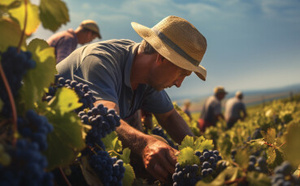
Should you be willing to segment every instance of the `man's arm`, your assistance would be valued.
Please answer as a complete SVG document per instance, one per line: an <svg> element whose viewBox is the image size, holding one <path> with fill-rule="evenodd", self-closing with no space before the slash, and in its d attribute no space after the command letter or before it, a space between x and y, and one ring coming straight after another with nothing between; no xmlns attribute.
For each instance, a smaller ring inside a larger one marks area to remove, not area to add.
<svg viewBox="0 0 300 186"><path fill-rule="evenodd" d="M185 121L175 109L173 108L172 110L166 113L162 114L155 114L155 116L160 125L164 128L174 141L175 141L180 144L186 135L193 136L195 136L194 135L189 127Z"/></svg>
<svg viewBox="0 0 300 186"><path fill-rule="evenodd" d="M118 126L116 130L119 138L122 142L123 147L128 147L131 151L140 156L143 160L145 168L152 176L161 181L167 183L170 176L174 173L175 169L175 165L177 161L176 153L177 155L178 151L174 149L164 142L157 139L149 135L147 135L136 129L132 127L123 120L121 118L121 123L119 127ZM114 109L119 114L119 107L115 103L108 101L101 100L94 103L95 105L102 104L109 109Z"/></svg>

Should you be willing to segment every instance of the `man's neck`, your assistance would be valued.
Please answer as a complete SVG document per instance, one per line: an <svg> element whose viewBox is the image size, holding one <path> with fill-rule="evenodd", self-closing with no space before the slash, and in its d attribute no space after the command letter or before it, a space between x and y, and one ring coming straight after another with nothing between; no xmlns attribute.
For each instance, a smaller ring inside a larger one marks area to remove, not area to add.
<svg viewBox="0 0 300 186"><path fill-rule="evenodd" d="M132 89L135 90L138 86L140 84L147 84L147 80L150 72L152 62L154 57L153 56L155 55L147 55L141 52L139 48L138 51L133 61L131 72L130 80Z"/></svg>

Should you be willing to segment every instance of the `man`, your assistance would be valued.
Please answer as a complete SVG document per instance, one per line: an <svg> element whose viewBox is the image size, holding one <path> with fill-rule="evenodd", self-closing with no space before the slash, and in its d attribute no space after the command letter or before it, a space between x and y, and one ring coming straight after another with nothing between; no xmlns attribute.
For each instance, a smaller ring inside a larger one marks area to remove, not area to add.
<svg viewBox="0 0 300 186"><path fill-rule="evenodd" d="M219 86L214 88L214 95L209 97L205 102L202 109L200 117L198 121L198 126L201 132L205 132L205 129L208 127L212 126L216 126L217 121L224 119L221 108L221 102L224 98L227 93L224 88L225 87Z"/></svg>
<svg viewBox="0 0 300 186"><path fill-rule="evenodd" d="M227 125L227 129L230 129L238 120L242 120L243 121L247 115L246 108L245 104L242 101L243 97L243 93L241 91L237 91L235 95L235 97L228 99L225 105L225 118Z"/></svg>
<svg viewBox="0 0 300 186"><path fill-rule="evenodd" d="M183 109L184 113L188 116L190 123L192 120L192 116L190 110L191 103L190 100L186 100L184 101L184 105Z"/></svg>
<svg viewBox="0 0 300 186"><path fill-rule="evenodd" d="M174 16L168 16L161 21L152 28L133 22L131 24L133 28L144 40L140 43L136 43L130 40L111 40L90 44L77 49L64 60L56 66L59 73L65 77L89 84L90 87L96 100L95 105L103 104L110 109L115 109L121 118L121 124L116 130L121 141L124 147L129 147L132 153L136 154L142 158L145 169L155 178L166 183L174 171L177 160L176 155L178 151L172 148L164 142L150 135L145 134L129 125L125 120L136 113L137 109L142 109L147 112L153 113L159 123L177 143L180 143L186 135L193 135L190 129L183 119L173 107L171 100L163 89L174 85L180 87L185 77L190 75L194 71L204 81L206 77L206 69L199 65L206 50L206 39L193 25L184 19Z"/></svg>
<svg viewBox="0 0 300 186"><path fill-rule="evenodd" d="M49 45L55 48L56 62L58 63L66 57L77 48L78 43L79 44L83 45L90 42L96 38L97 36L100 40L101 38L100 31L98 26L95 21L91 20L83 20L80 25L75 31L72 29L68 29L67 31L63 31L55 34L50 37L47 41Z"/></svg>

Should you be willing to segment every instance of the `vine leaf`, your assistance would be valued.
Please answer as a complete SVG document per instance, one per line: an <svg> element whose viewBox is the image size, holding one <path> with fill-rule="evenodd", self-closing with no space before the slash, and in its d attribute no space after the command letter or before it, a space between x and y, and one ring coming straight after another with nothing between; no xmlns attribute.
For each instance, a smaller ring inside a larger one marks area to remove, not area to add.
<svg viewBox="0 0 300 186"><path fill-rule="evenodd" d="M38 27L40 24L40 20L38 19L39 15L39 11L38 6L30 3L30 1L27 1L27 20L25 32L26 35L29 36L36 31ZM12 8L8 11L13 18L18 21L19 24L22 31L24 28L25 9L25 5L24 1L22 1L21 6L15 7L17 8Z"/></svg>
<svg viewBox="0 0 300 186"><path fill-rule="evenodd" d="M197 182L196 186L220 186L224 185L225 181L231 181L235 180L238 176L239 168L237 167L228 167L220 173L212 182L208 183L206 183L202 181Z"/></svg>
<svg viewBox="0 0 300 186"><path fill-rule="evenodd" d="M106 149L106 151L112 151L110 150L114 151L118 152L118 151L122 150L121 142L122 141L118 140L118 137L115 131L113 131L104 138L101 139Z"/></svg>
<svg viewBox="0 0 300 186"><path fill-rule="evenodd" d="M125 148L124 150L123 148L122 155L121 153L120 157L123 161L125 163L129 164L130 162L130 156L131 150L129 148Z"/></svg>
<svg viewBox="0 0 300 186"><path fill-rule="evenodd" d="M179 144L179 150L181 150L187 147L192 147L193 149L194 145L194 138L190 136L187 135L183 140L181 144L180 146Z"/></svg>
<svg viewBox="0 0 300 186"><path fill-rule="evenodd" d="M185 147L184 149L180 150L180 154L178 156L178 161L180 164L181 165L186 165L199 164L200 162L199 158L195 155L194 150L193 148L189 147Z"/></svg>
<svg viewBox="0 0 300 186"><path fill-rule="evenodd" d="M59 0L41 0L40 3L39 9L40 11L40 18L42 22L43 27L46 29L48 29L54 32L63 24L65 24L70 21L69 16L68 9L66 5L63 1Z"/></svg>
<svg viewBox="0 0 300 186"><path fill-rule="evenodd" d="M194 149L201 152L205 149L209 150L213 149L214 145L213 144L213 140L208 140L206 139L202 136L201 136L197 138L194 144L195 144L194 147Z"/></svg>
<svg viewBox="0 0 300 186"><path fill-rule="evenodd" d="M73 112L64 113L64 115L58 114L56 110L52 110L46 114L49 121L54 127L54 132L50 133L47 138L48 143L48 147L44 154L45 154L48 160L48 169L51 170L59 166L66 166L71 164L76 158L79 152L85 148L85 144L84 140L82 136L82 129L81 122L78 116Z"/></svg>
<svg viewBox="0 0 300 186"><path fill-rule="evenodd" d="M23 79L23 85L20 91L21 101L25 106L24 110L33 109L35 102L41 101L46 89L47 89L54 80L55 75L56 71L55 64L56 66L55 58L54 49L48 45L46 41L39 39L35 39L30 42L28 46L28 50L32 53L32 58L36 63L36 68L29 70Z"/></svg>
<svg viewBox="0 0 300 186"><path fill-rule="evenodd" d="M300 121L298 120L293 120L293 122L292 122L288 125L287 132L284 136L284 137L286 141L286 147L285 151L287 158L287 160L293 164L295 166L299 165L300 163L300 142L299 144L300 138Z"/></svg>
<svg viewBox="0 0 300 186"><path fill-rule="evenodd" d="M88 157L84 156L82 156L80 161L81 161L80 165L82 172L83 175L88 185L95 186L93 185L103 186L102 182L101 181L98 177L98 176L91 166L90 165L88 161Z"/></svg>
<svg viewBox="0 0 300 186"><path fill-rule="evenodd" d="M257 172L256 171L252 171L247 174L247 180L249 184L249 185L262 186L269 186L271 181L269 177L266 174Z"/></svg>
<svg viewBox="0 0 300 186"><path fill-rule="evenodd" d="M0 18L0 34L1 38L0 47L0 52L2 52L6 51L9 46L17 47L20 39L20 37L22 34L22 32L19 25L14 22L10 19L6 18L2 18L1 20ZM25 40L23 40L20 48L23 50L25 50L25 46L26 46Z"/></svg>
<svg viewBox="0 0 300 186"><path fill-rule="evenodd" d="M125 169L124 177L123 177L122 181L122 185L127 186L128 184L128 186L132 185L135 179L135 174L133 168L130 164L126 163L123 164L123 165Z"/></svg>
<svg viewBox="0 0 300 186"><path fill-rule="evenodd" d="M235 160L236 162L241 168L246 170L248 166L250 153L248 148L247 150L246 148L244 149L237 149L237 152L235 156Z"/></svg>
<svg viewBox="0 0 300 186"><path fill-rule="evenodd" d="M284 160L283 153L278 150L280 149L272 148L268 148L266 152L267 152L268 158L267 157L267 162L269 166L269 167L273 169L281 164Z"/></svg>
<svg viewBox="0 0 300 186"><path fill-rule="evenodd" d="M58 89L54 98L50 105L53 108L58 111L60 115L64 115L64 114L72 111L81 106L82 106L82 103L79 103L78 100L78 96L74 90L67 88L63 87L60 89Z"/></svg>
<svg viewBox="0 0 300 186"><path fill-rule="evenodd" d="M268 144L273 144L275 142L276 138L276 130L273 128L269 128L266 133L263 131L261 131L261 132L263 136L263 137Z"/></svg>

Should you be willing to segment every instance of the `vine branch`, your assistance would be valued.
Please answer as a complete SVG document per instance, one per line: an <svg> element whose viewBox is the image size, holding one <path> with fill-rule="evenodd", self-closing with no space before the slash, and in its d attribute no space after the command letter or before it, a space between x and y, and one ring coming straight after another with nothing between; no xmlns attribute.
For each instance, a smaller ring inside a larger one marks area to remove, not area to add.
<svg viewBox="0 0 300 186"><path fill-rule="evenodd" d="M12 112L12 120L13 126L12 128L14 136L13 137L13 144L17 143L16 142L15 134L17 133L17 113L15 105L15 101L12 93L11 90L9 83L6 77L3 69L2 66L1 61L0 63L0 74L5 87L8 95L11 106Z"/></svg>
<svg viewBox="0 0 300 186"><path fill-rule="evenodd" d="M24 27L22 31L20 40L18 44L18 48L17 46L18 50L18 54L20 52L20 48L23 40L25 36L25 32L27 24L28 11L27 8L27 0L24 0L25 11L24 22Z"/></svg>

